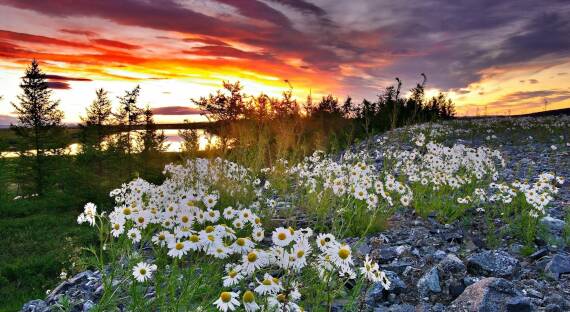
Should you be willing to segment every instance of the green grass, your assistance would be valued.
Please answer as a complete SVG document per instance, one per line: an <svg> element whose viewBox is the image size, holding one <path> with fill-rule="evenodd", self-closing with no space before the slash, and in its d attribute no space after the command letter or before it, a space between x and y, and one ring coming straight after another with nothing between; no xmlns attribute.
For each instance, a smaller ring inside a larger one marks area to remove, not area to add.
<svg viewBox="0 0 570 312"><path fill-rule="evenodd" d="M75 219L77 214L71 212L81 211L81 206L70 205L68 198L58 198L59 207L55 200L38 200L22 201L18 203L2 202L0 225L0 244L2 248L0 255L0 305L0 311L12 311L19 310L24 302L38 298L44 298L46 289L53 289L57 284L57 278L62 269L69 267L69 252L76 246L91 244L95 239L94 233L87 228L77 226Z"/></svg>

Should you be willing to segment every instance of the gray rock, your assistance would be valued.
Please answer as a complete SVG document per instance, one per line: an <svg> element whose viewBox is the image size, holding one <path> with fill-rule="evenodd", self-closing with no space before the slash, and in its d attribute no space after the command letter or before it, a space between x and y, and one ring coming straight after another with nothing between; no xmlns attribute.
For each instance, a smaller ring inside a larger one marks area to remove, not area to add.
<svg viewBox="0 0 570 312"><path fill-rule="evenodd" d="M548 250L547 248L543 248L541 249L540 249L530 255L529 256L530 259L536 260L541 258L547 255L548 254Z"/></svg>
<svg viewBox="0 0 570 312"><path fill-rule="evenodd" d="M562 253L557 253L548 263L545 268L545 272L550 276L555 279L559 279L561 274L570 274L570 255Z"/></svg>
<svg viewBox="0 0 570 312"><path fill-rule="evenodd" d="M440 293L441 289L439 276L439 272L435 266L425 274L418 280L417 285L418 290L421 297L425 297L430 295L432 293Z"/></svg>
<svg viewBox="0 0 570 312"><path fill-rule="evenodd" d="M565 226L565 221L549 216L544 216L540 221L551 233L555 233L556 234L562 232Z"/></svg>
<svg viewBox="0 0 570 312"><path fill-rule="evenodd" d="M365 301L368 306L374 306L378 303L384 301L389 294L399 294L407 288L405 283L400 279L397 273L390 271L383 271L390 282L390 286L387 290L379 283L374 283L368 290L365 296Z"/></svg>
<svg viewBox="0 0 570 312"><path fill-rule="evenodd" d="M448 288L451 299L455 299L456 298L460 295L462 294L466 287L464 283L461 281L453 281L449 283L449 287Z"/></svg>
<svg viewBox="0 0 570 312"><path fill-rule="evenodd" d="M535 311L535 308L531 301L528 297L527 297L520 296L509 299L506 304L508 312L530 312Z"/></svg>
<svg viewBox="0 0 570 312"><path fill-rule="evenodd" d="M561 307L559 305L553 304L548 304L545 308L544 312L561 312L563 311Z"/></svg>
<svg viewBox="0 0 570 312"><path fill-rule="evenodd" d="M435 260L440 261L445 257L447 253L441 250L438 250L434 252L433 257Z"/></svg>
<svg viewBox="0 0 570 312"><path fill-rule="evenodd" d="M45 301L41 300L37 299L39 300L33 300L26 303L22 308L21 312L45 312L50 311L50 309Z"/></svg>
<svg viewBox="0 0 570 312"><path fill-rule="evenodd" d="M83 303L82 312L87 312L91 310L95 307L95 305L91 300L87 300L87 301Z"/></svg>
<svg viewBox="0 0 570 312"><path fill-rule="evenodd" d="M507 302L513 298L519 296L519 292L515 291L513 284L504 279L491 277L489 278L485 278L474 284L467 287L461 295L450 304L449 309L451 311L478 312L507 312Z"/></svg>
<svg viewBox="0 0 570 312"><path fill-rule="evenodd" d="M466 270L466 267L464 263L456 256L452 254L447 254L445 258L438 263L438 268L440 269L442 273L447 274L449 273L454 274L465 274Z"/></svg>
<svg viewBox="0 0 570 312"><path fill-rule="evenodd" d="M372 312L416 312L416 311L415 307L409 304L396 304L389 306L379 305L373 308Z"/></svg>
<svg viewBox="0 0 570 312"><path fill-rule="evenodd" d="M495 251L485 251L474 255L468 258L467 267L470 273L496 277L508 277L513 275L519 265L519 261L503 251Z"/></svg>

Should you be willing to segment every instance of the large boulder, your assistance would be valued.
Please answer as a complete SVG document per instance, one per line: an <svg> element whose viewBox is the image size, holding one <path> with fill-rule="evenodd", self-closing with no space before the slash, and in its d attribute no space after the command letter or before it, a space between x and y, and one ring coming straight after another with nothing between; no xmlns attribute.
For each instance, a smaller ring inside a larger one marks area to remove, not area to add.
<svg viewBox="0 0 570 312"><path fill-rule="evenodd" d="M526 312L528 307L532 312L534 308L528 300L521 298L521 293L514 288L513 284L506 280L501 278L489 277L491 278L485 278L467 287L461 295L450 304L449 311L474 312L510 312L514 309L521 309Z"/></svg>
<svg viewBox="0 0 570 312"><path fill-rule="evenodd" d="M519 266L519 261L504 251L492 250L494 251L486 251L475 254L468 258L467 263L467 268L469 272L476 275L480 275L496 277L507 277L512 276Z"/></svg>

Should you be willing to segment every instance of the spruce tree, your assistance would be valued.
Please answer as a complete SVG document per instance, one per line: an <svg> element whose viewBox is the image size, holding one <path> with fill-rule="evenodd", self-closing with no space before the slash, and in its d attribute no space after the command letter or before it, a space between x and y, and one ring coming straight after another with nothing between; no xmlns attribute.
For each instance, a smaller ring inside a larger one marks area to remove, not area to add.
<svg viewBox="0 0 570 312"><path fill-rule="evenodd" d="M106 125L110 122L112 114L112 104L108 97L108 92L101 88L101 89L96 90L96 99L92 102L90 106L86 108L86 115L81 118L85 126L102 126Z"/></svg>
<svg viewBox="0 0 570 312"><path fill-rule="evenodd" d="M39 63L34 59L26 70L20 86L22 90L22 94L18 96L18 103L12 103L13 106L18 116L18 124L12 127L25 143L24 147L26 150L31 148L34 152L33 155L34 161L33 166L36 193L42 194L44 190L44 166L45 152L47 149L56 147L55 134L62 129L62 120L64 115L63 111L59 109L59 101L51 100L52 92L49 88L46 76L39 67ZM29 155L28 151L24 151L23 156Z"/></svg>

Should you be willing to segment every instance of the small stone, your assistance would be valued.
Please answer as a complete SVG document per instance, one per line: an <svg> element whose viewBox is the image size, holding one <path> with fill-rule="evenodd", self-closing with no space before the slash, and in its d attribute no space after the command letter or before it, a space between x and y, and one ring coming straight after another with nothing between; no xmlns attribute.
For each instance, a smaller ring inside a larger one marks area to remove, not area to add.
<svg viewBox="0 0 570 312"><path fill-rule="evenodd" d="M503 251L498 251L485 251L474 255L468 258L467 267L469 271L474 274L479 274L487 276L500 277L505 277L512 276L519 265L519 261Z"/></svg>
<svg viewBox="0 0 570 312"><path fill-rule="evenodd" d="M465 289L466 287L462 281L458 281L454 280L449 285L449 293L452 299L454 299L461 295Z"/></svg>
<svg viewBox="0 0 570 312"><path fill-rule="evenodd" d="M570 273L570 255L562 253L557 253L548 263L545 268L545 272L550 276L555 279L559 279L561 274L566 274Z"/></svg>
<svg viewBox="0 0 570 312"><path fill-rule="evenodd" d="M544 312L561 312L563 311L561 307L559 305L553 304L548 304L545 308Z"/></svg>
<svg viewBox="0 0 570 312"><path fill-rule="evenodd" d="M544 298L543 294L538 291L534 289L530 289L526 291L526 292L528 296L533 298L542 299Z"/></svg>
<svg viewBox="0 0 570 312"><path fill-rule="evenodd" d="M464 236L462 233L458 232L448 232L443 235L445 240L450 243L462 244Z"/></svg>
<svg viewBox="0 0 570 312"><path fill-rule="evenodd" d="M91 310L95 307L95 304L89 300L85 301L82 308L82 312L87 312Z"/></svg>
<svg viewBox="0 0 570 312"><path fill-rule="evenodd" d="M526 297L518 296L519 297L515 297L508 300L506 305L507 309L508 312L530 312L535 310L535 309L530 299Z"/></svg>
<svg viewBox="0 0 570 312"><path fill-rule="evenodd" d="M530 259L536 260L541 258L547 255L548 253L548 249L546 248L542 248L535 252L530 255L529 256Z"/></svg>
<svg viewBox="0 0 570 312"><path fill-rule="evenodd" d="M380 249L379 254L378 260L379 262L384 264L389 262L397 258L398 254L396 248L397 247L386 247Z"/></svg>
<svg viewBox="0 0 570 312"><path fill-rule="evenodd" d="M368 290L366 294L365 299L366 304L370 306L374 306L378 302L382 302L387 297L391 294L398 294L406 289L406 285L399 277L395 272L389 271L383 271L390 282L390 286L387 290L379 283L374 283Z"/></svg>
<svg viewBox="0 0 570 312"><path fill-rule="evenodd" d="M476 277L468 276L467 276L463 278L463 281L464 285L469 286L479 281L480 279Z"/></svg>
<svg viewBox="0 0 570 312"><path fill-rule="evenodd" d="M447 255L447 253L441 250L438 250L434 252L433 257L435 260L440 261Z"/></svg>
<svg viewBox="0 0 570 312"><path fill-rule="evenodd" d="M439 275L439 272L435 266L429 271L421 277L417 283L417 287L421 297L427 296L431 293L439 293L443 290L441 290Z"/></svg>
<svg viewBox="0 0 570 312"><path fill-rule="evenodd" d="M518 254L522 253L521 252L521 250L524 246L521 244L515 243L511 245L509 250L513 253Z"/></svg>
<svg viewBox="0 0 570 312"><path fill-rule="evenodd" d="M550 232L553 233L558 233L562 232L565 226L565 221L549 216L545 216L547 217L544 217L540 220L541 224L545 225Z"/></svg>
<svg viewBox="0 0 570 312"><path fill-rule="evenodd" d="M445 258L438 263L438 268L440 269L442 273L447 274L449 273L454 274L464 274L466 271L466 267L462 260L456 256L452 254L447 254Z"/></svg>

